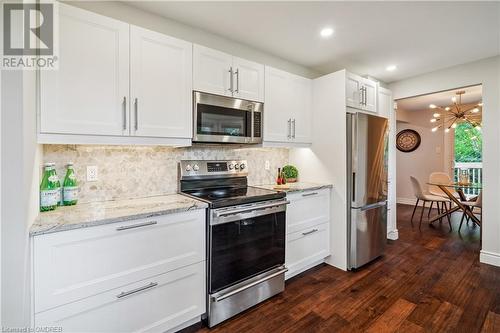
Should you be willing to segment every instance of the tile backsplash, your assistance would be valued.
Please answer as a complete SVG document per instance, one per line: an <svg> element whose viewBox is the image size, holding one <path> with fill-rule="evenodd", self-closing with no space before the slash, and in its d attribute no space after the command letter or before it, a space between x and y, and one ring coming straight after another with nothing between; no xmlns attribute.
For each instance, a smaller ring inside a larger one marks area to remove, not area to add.
<svg viewBox="0 0 500 333"><path fill-rule="evenodd" d="M55 162L59 178L64 178L66 163L70 161L74 163L75 170L80 188L79 203L134 198L157 195L176 193L178 189L178 161L185 159L210 159L214 160L235 159L244 159L248 160L249 184L264 184L274 182L277 168L286 164L289 159L289 151L285 148L237 148L226 146L195 147L183 148L136 146L105 146L83 145L43 145L43 162ZM86 166L98 166L98 181L92 182L86 182ZM270 161L270 170L265 170L265 161Z"/></svg>

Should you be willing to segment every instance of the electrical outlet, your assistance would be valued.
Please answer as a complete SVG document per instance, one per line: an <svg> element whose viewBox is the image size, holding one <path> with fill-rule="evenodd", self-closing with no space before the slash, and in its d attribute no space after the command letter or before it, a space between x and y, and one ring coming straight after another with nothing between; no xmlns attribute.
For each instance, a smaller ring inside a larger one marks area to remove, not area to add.
<svg viewBox="0 0 500 333"><path fill-rule="evenodd" d="M96 166L87 166L87 181L90 182L94 182L98 180L98 167Z"/></svg>
<svg viewBox="0 0 500 333"><path fill-rule="evenodd" d="M265 170L270 170L270 163L267 159L265 162Z"/></svg>

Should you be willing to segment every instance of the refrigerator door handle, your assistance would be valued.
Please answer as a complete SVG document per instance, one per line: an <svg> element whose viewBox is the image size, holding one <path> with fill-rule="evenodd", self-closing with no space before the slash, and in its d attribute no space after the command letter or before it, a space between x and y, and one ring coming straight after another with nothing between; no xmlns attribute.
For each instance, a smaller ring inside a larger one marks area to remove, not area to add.
<svg viewBox="0 0 500 333"><path fill-rule="evenodd" d="M356 173L354 172L352 172L352 201L355 202L356 200L355 191L356 193Z"/></svg>
<svg viewBox="0 0 500 333"><path fill-rule="evenodd" d="M376 203L370 204L360 208L361 211L365 211L370 210L376 208L382 207L387 205L387 201L381 201Z"/></svg>

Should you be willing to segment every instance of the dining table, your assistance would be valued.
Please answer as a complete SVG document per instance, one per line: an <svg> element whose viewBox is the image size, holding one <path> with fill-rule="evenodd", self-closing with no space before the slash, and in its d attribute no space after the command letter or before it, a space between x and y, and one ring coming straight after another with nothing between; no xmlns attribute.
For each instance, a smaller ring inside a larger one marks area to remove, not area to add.
<svg viewBox="0 0 500 333"><path fill-rule="evenodd" d="M438 215L429 221L429 225L436 221L440 220L444 217L449 216L454 212L461 211L467 215L476 225L481 226L481 222L473 212L465 205L462 202L466 200L466 196L464 194L464 190L470 189L469 190L482 191L482 184L478 183L463 183L455 182L447 183L429 182L426 184L430 185L435 186L442 190L448 197L456 206L452 207L443 213ZM452 190L459 194L460 199L455 196Z"/></svg>

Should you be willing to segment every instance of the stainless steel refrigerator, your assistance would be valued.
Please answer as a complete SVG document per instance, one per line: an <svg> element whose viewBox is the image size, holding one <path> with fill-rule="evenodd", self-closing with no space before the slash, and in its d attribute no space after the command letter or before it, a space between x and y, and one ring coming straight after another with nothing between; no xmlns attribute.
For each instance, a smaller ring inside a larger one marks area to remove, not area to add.
<svg viewBox="0 0 500 333"><path fill-rule="evenodd" d="M348 184L347 188L348 216L348 269L356 269L382 255L387 241L387 202L388 180L388 122L386 118L360 113L347 113L347 174Z"/></svg>

